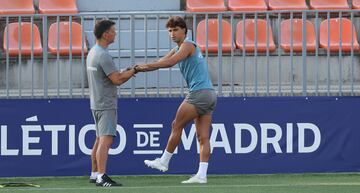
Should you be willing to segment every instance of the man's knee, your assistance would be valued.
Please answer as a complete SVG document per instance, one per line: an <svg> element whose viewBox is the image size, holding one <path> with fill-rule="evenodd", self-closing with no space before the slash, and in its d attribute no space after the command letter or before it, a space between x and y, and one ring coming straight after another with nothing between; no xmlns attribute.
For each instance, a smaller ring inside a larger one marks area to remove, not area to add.
<svg viewBox="0 0 360 193"><path fill-rule="evenodd" d="M110 148L113 142L113 137L111 136L103 136L100 141L99 146L103 147Z"/></svg>
<svg viewBox="0 0 360 193"><path fill-rule="evenodd" d="M175 120L173 120L172 123L172 128L176 127L175 126Z"/></svg>
<svg viewBox="0 0 360 193"><path fill-rule="evenodd" d="M179 124L179 121L178 123L175 119L172 123L172 132L182 132L183 126L184 125Z"/></svg>
<svg viewBox="0 0 360 193"><path fill-rule="evenodd" d="M209 143L209 139L208 136L202 135L197 134L197 138L198 140L200 145L206 144Z"/></svg>

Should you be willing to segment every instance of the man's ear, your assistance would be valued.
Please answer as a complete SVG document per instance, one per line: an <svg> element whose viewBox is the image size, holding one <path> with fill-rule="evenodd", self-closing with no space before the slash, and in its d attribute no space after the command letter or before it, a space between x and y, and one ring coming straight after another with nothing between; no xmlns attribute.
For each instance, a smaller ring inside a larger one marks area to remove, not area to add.
<svg viewBox="0 0 360 193"><path fill-rule="evenodd" d="M105 31L102 35L102 38L106 40L107 40L108 36L108 35Z"/></svg>

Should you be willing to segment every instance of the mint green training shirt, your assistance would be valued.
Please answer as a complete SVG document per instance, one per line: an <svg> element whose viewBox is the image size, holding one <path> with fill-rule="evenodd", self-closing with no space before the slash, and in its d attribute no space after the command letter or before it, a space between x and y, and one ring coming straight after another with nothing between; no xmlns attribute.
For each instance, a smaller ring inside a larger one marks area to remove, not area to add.
<svg viewBox="0 0 360 193"><path fill-rule="evenodd" d="M195 42L192 41L187 38L183 42L188 42L194 45L196 48L195 54L192 55L183 60L178 63L180 70L183 76L187 83L190 92L193 91L205 89L213 89L208 70L208 65L205 60L202 54L200 49ZM179 50L179 47L176 47L177 51Z"/></svg>

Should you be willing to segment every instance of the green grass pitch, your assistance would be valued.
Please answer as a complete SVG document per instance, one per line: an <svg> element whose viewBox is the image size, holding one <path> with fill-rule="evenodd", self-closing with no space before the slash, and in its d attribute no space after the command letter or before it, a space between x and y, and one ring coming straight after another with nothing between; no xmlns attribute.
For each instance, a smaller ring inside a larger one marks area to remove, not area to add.
<svg viewBox="0 0 360 193"><path fill-rule="evenodd" d="M335 174L285 174L263 175L208 175L208 184L191 184L185 185L180 182L185 180L190 176L184 175L167 175L121 176L111 176L114 180L122 183L124 187L115 187L105 188L97 187L93 184L88 183L88 177L65 177L25 178L0 178L0 183L13 182L35 183L42 187L8 187L0 188L0 192L23 193L87 193L95 193L99 192L110 193L135 193L139 192L154 193L178 193L182 192L191 193L282 193L360 193L360 173L337 173Z"/></svg>

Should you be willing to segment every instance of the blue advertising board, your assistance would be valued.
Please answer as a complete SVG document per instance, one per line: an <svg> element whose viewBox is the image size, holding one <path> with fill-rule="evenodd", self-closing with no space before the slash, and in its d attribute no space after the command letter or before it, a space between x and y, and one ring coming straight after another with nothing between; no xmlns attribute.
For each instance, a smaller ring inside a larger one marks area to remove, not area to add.
<svg viewBox="0 0 360 193"><path fill-rule="evenodd" d="M212 151L208 173L213 174L297 173L310 172L360 172L360 166L360 101L360 97L257 97L251 98L227 97L218 99L216 110L213 115L213 121L210 133L210 140ZM58 176L89 175L91 166L90 154L95 135L94 123L87 99L57 99L53 100L37 99L0 100L0 177L27 176ZM108 170L109 174L121 175L142 174L159 174L160 172L145 167L143 160L159 157L164 149L171 130L171 124L178 106L184 100L180 98L127 98L118 100L118 134L109 153ZM184 130L180 143L167 172L173 174L196 173L199 161L198 154L199 150L195 132L195 126L192 122Z"/></svg>

